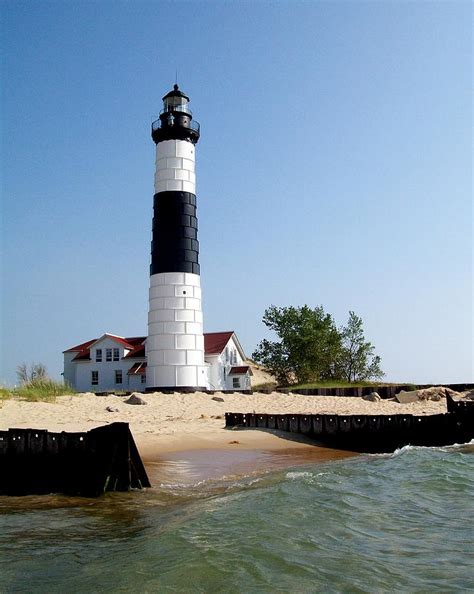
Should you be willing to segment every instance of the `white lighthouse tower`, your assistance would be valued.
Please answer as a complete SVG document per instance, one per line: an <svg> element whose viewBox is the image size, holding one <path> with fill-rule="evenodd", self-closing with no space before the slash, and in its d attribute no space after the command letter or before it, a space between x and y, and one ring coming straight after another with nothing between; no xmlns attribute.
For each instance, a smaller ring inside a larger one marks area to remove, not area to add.
<svg viewBox="0 0 474 594"><path fill-rule="evenodd" d="M146 345L147 359L146 383L148 390L168 389L188 391L208 388L208 370L204 360L204 346L199 263L199 244L197 238L197 228L195 177L195 148L200 136L200 126L193 118L188 105L190 100L175 83L173 90L163 97L163 109L158 119L152 125L152 137L156 145L156 164L153 227L151 254L148 328Z"/></svg>

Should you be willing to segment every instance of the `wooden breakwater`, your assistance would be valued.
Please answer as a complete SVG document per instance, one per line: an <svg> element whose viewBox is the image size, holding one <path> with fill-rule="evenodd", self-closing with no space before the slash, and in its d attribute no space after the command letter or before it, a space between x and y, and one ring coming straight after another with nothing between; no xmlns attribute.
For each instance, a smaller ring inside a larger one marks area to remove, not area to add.
<svg viewBox="0 0 474 594"><path fill-rule="evenodd" d="M151 487L149 481L128 424L117 422L85 432L52 432L36 429L10 429L6 431L0 431L0 495L23 495L56 493L92 497L98 496L107 491L127 491L133 488Z"/></svg>
<svg viewBox="0 0 474 594"><path fill-rule="evenodd" d="M293 414L225 413L225 425L228 429L233 427L270 429L305 435L316 442L335 448L359 452L376 453L392 452L406 445L432 446L442 446L466 443L474 439L474 402L456 402L448 397L448 413L418 416L409 414L377 415Z"/></svg>
<svg viewBox="0 0 474 594"><path fill-rule="evenodd" d="M282 387L254 389L210 389L205 391L208 395L221 394L243 394L264 393L269 394L274 392L287 393L316 396L332 396L361 397L376 391L382 399L388 399L392 398L401 391L411 391L415 389L422 389L439 386L436 384L414 385L412 384L394 384L390 385L353 386L341 387L296 388L290 387ZM443 384L442 386L457 392L469 390L474 390L474 384ZM192 393L195 389L181 389L178 387L171 389L160 389L160 393L166 394L181 393ZM114 390L104 392L93 392L97 396L106 396L115 394ZM130 391L125 391L122 395L127 396L133 393Z"/></svg>
<svg viewBox="0 0 474 594"><path fill-rule="evenodd" d="M356 397L362 397L376 391L382 399L387 399L392 398L401 391L411 391L415 389L423 389L437 386L432 384L420 385L384 385L336 387L300 388L292 390L291 387L287 388L278 388L277 391L284 392L289 392L302 395L321 396L333 396ZM443 386L457 392L474 389L474 384L448 384Z"/></svg>

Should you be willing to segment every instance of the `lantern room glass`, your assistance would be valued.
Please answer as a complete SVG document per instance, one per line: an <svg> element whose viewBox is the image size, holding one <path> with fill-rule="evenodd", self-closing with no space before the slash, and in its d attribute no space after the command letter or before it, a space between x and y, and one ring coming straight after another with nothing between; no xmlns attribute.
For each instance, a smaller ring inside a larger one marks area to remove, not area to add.
<svg viewBox="0 0 474 594"><path fill-rule="evenodd" d="M180 96L173 95L165 98L164 101L164 107L163 111L166 112L178 111L180 112L191 113L188 107L188 99L184 97Z"/></svg>

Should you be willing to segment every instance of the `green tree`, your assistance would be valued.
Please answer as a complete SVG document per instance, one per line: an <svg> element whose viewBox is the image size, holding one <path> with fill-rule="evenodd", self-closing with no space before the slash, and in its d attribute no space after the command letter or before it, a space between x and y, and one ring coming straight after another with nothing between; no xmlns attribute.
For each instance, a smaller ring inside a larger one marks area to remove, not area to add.
<svg viewBox="0 0 474 594"><path fill-rule="evenodd" d="M322 306L313 309L306 305L302 307L277 307L273 305L266 309L263 318L263 323L278 335L279 341L262 340L253 354L254 359L269 369L277 378L278 382L286 384L312 382L321 380L334 379L338 371L337 363L339 360L342 346L340 334L331 315L325 312Z"/></svg>
<svg viewBox="0 0 474 594"><path fill-rule="evenodd" d="M362 319L350 310L348 324L341 329L342 347L339 361L340 375L349 382L373 379L379 379L385 375L381 369L380 364L381 360L379 356L375 354L375 347L369 342L365 340Z"/></svg>

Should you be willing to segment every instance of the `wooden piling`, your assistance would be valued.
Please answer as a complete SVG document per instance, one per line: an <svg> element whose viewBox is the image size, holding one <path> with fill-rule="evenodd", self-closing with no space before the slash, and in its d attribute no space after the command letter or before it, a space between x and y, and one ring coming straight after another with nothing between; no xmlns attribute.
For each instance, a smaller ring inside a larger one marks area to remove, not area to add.
<svg viewBox="0 0 474 594"><path fill-rule="evenodd" d="M58 493L81 496L95 497L107 491L127 491L134 488L151 487L147 475L127 423L113 423L87 432L57 433L34 429L18 429L14 428L0 432L0 495L20 495Z"/></svg>
<svg viewBox="0 0 474 594"><path fill-rule="evenodd" d="M318 443L335 448L361 452L374 453L391 452L406 445L415 445L432 447L466 443L474 439L474 401L455 401L448 396L448 413L432 415L413 415L409 414L375 415L298 414L232 413L225 413L226 427L259 428L275 429L286 432L303 434Z"/></svg>

